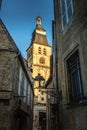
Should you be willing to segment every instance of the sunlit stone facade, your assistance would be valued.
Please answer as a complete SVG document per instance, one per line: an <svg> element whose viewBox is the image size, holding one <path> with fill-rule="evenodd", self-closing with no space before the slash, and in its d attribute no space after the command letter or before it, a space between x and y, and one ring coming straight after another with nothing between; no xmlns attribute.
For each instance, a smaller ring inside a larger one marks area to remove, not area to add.
<svg viewBox="0 0 87 130"><path fill-rule="evenodd" d="M42 79L46 79L42 81L41 80L40 85L38 81L35 81L34 84L34 92L35 96L34 105L34 120L33 127L34 125L33 129L36 130L39 128L44 127L41 124L40 119L43 118L43 117L46 118L46 95L48 95L44 92L42 92L46 90L42 89L41 89L44 84L48 79L50 75L50 61L51 51L51 47L48 43L46 35L46 31L43 28L41 22L42 22L42 18L38 16L36 19L36 27L32 34L32 38L31 43L28 49L27 50L27 55L28 67L31 72L32 70L32 77L35 79L38 74L44 78ZM46 121L44 121L43 124L46 124ZM41 114L41 118L40 117ZM45 125L44 126L45 128Z"/></svg>

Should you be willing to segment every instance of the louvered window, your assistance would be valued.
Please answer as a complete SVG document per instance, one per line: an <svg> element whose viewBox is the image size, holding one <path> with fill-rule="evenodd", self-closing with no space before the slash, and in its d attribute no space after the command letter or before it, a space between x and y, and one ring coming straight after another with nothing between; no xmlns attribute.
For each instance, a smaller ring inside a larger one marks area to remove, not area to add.
<svg viewBox="0 0 87 130"><path fill-rule="evenodd" d="M46 49L44 48L43 50L43 54L46 55Z"/></svg>
<svg viewBox="0 0 87 130"><path fill-rule="evenodd" d="M41 47L38 48L38 53L41 54Z"/></svg>

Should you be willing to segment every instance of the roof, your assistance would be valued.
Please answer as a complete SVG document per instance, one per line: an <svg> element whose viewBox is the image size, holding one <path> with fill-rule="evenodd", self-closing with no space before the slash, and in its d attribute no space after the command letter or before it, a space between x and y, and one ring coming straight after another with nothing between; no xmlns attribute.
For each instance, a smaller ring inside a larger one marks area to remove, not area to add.
<svg viewBox="0 0 87 130"><path fill-rule="evenodd" d="M30 45L28 49L27 50L29 49L31 45L35 43L38 44L51 47L48 43L45 29L42 27L41 23L37 23L36 26L36 27L33 32L32 35L32 37Z"/></svg>
<svg viewBox="0 0 87 130"><path fill-rule="evenodd" d="M33 92L33 87L27 72L26 64L25 64L25 59L22 56L16 44L9 33L3 22L2 22L2 20L0 19L0 35L2 37L4 35L6 36L6 40L5 40L6 42L2 42L3 41L3 38L2 39L0 39L0 52L2 50L3 51L15 52L16 54L18 54L18 57L24 70L28 80L32 87L31 87ZM8 43L8 45L7 48L5 48L6 44ZM5 45L2 45L2 43ZM7 40L9 40L7 41ZM9 42L8 41L9 41Z"/></svg>
<svg viewBox="0 0 87 130"><path fill-rule="evenodd" d="M19 50L16 44L12 38L4 24L0 18L0 22L1 28L0 27L1 32L0 33L1 37L2 37L4 33L7 37L7 39L10 41L8 42L10 49L9 47L10 51L12 49L17 52L19 52ZM0 39L2 41L4 39ZM6 44L5 42L4 44ZM3 48L4 50L4 47Z"/></svg>

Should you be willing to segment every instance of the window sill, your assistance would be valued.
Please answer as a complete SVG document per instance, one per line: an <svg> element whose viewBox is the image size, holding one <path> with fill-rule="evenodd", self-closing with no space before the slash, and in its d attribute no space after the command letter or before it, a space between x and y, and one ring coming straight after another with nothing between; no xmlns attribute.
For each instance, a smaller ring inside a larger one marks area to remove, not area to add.
<svg viewBox="0 0 87 130"><path fill-rule="evenodd" d="M87 105L87 99L84 99L84 100L77 102L73 103L65 104L66 109L77 108L78 107Z"/></svg>

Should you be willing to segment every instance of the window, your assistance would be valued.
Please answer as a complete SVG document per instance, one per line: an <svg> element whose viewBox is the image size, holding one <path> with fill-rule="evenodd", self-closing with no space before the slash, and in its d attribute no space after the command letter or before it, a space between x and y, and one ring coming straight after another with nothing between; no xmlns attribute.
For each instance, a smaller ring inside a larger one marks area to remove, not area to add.
<svg viewBox="0 0 87 130"><path fill-rule="evenodd" d="M27 90L27 81L25 77L24 84L24 96L23 101L26 102L26 98Z"/></svg>
<svg viewBox="0 0 87 130"><path fill-rule="evenodd" d="M46 55L46 49L44 48L43 50L43 54Z"/></svg>
<svg viewBox="0 0 87 130"><path fill-rule="evenodd" d="M62 29L64 29L67 24L72 16L73 14L73 9L72 0L60 0L61 7L61 11L62 23Z"/></svg>
<svg viewBox="0 0 87 130"><path fill-rule="evenodd" d="M27 96L27 104L29 107L30 103L30 85L28 85Z"/></svg>
<svg viewBox="0 0 87 130"><path fill-rule="evenodd" d="M77 50L71 57L70 55L70 57L67 61L67 72L68 80L69 92L69 96L70 102L74 102L73 103L81 101L83 98L82 82L81 76L80 63L79 58L79 54Z"/></svg>
<svg viewBox="0 0 87 130"><path fill-rule="evenodd" d="M18 92L19 97L21 94L22 89L22 85L23 73L22 68L20 68L19 73L19 79Z"/></svg>
<svg viewBox="0 0 87 130"><path fill-rule="evenodd" d="M44 101L44 97L42 97L41 100Z"/></svg>
<svg viewBox="0 0 87 130"><path fill-rule="evenodd" d="M38 53L41 54L41 47L38 48Z"/></svg>

